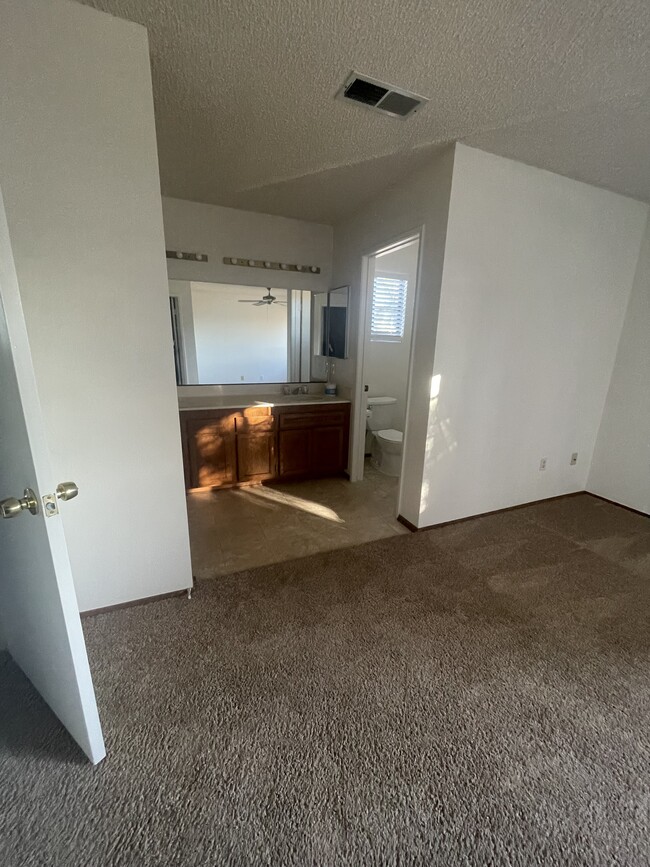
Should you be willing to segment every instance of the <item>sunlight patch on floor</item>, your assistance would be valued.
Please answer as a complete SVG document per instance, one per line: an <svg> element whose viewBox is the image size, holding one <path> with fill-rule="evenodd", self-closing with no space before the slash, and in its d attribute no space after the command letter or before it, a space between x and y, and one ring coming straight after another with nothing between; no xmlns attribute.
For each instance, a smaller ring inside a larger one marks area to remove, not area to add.
<svg viewBox="0 0 650 867"><path fill-rule="evenodd" d="M264 487L250 487L246 492L267 501L274 502L280 505L286 505L297 510L301 511L332 522L341 524L345 522L334 510L322 504L286 493L281 493L272 489Z"/></svg>

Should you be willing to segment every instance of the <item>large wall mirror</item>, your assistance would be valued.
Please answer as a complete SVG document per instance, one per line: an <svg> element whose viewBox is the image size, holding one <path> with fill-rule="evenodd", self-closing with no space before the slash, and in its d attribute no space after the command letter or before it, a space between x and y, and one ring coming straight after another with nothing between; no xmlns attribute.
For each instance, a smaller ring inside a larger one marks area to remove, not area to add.
<svg viewBox="0 0 650 867"><path fill-rule="evenodd" d="M169 280L177 384L184 385L275 383L308 381L310 365L310 336L311 292L215 283Z"/></svg>
<svg viewBox="0 0 650 867"><path fill-rule="evenodd" d="M345 357L347 353L347 286L327 293L216 283L170 280L169 287L176 376L178 385L194 385L310 382L313 355Z"/></svg>

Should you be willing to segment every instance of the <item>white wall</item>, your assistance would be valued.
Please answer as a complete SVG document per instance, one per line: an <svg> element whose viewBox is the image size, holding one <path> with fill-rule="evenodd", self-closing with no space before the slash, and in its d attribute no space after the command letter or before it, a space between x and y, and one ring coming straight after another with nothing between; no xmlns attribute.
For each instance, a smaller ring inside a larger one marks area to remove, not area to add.
<svg viewBox="0 0 650 867"><path fill-rule="evenodd" d="M262 307L240 303L241 299L259 302L261 290L248 287L209 284L192 282L191 287L199 383L210 384L248 382L286 382L288 370L288 307L280 304L266 305ZM274 288L273 292L279 301L286 301L287 291Z"/></svg>
<svg viewBox="0 0 650 867"><path fill-rule="evenodd" d="M208 254L208 262L197 262L168 259L169 278L173 279L257 286L320 291L330 289L333 231L331 226L264 214L170 198L162 198L166 249ZM223 264L223 258L230 256L318 266L322 269L319 275L294 272L270 271Z"/></svg>
<svg viewBox="0 0 650 867"><path fill-rule="evenodd" d="M650 223L648 223L622 331L597 440L587 486L590 491L640 511L650 513Z"/></svg>
<svg viewBox="0 0 650 867"><path fill-rule="evenodd" d="M332 286L350 284L350 358L336 361L336 381L343 396L351 396L355 380L356 365L360 347L357 341L360 317L359 302L362 273L362 258L424 227L420 256L419 288L415 311L412 356L412 371L409 393L400 504L400 514L414 523L419 519L420 497L426 441L430 391L448 209L454 155L453 148L446 148L429 165L401 182L399 186L379 195L356 214L335 227L333 277ZM365 428L365 420L356 406L357 422Z"/></svg>
<svg viewBox="0 0 650 867"><path fill-rule="evenodd" d="M584 489L645 225L647 205L528 166L458 145L455 159L433 373L441 378L439 395L431 403L419 522L420 527ZM578 465L570 467L571 452L579 452ZM538 471L541 457L548 459L546 472Z"/></svg>
<svg viewBox="0 0 650 867"><path fill-rule="evenodd" d="M403 431L404 426L415 294L418 258L418 243L412 243L407 246L376 258L374 262L374 274L404 277L408 281L406 302L404 336L401 341L371 340L368 332L366 336L364 356L364 383L368 385L368 396L392 396L397 398L394 413L393 427ZM369 286L373 285L371 276Z"/></svg>
<svg viewBox="0 0 650 867"><path fill-rule="evenodd" d="M85 610L176 590L192 584L172 350L164 244L147 39L145 29L76 3L53 0L5 0L0 38L0 178L53 466L58 478L79 483L79 498L61 507L80 609Z"/></svg>

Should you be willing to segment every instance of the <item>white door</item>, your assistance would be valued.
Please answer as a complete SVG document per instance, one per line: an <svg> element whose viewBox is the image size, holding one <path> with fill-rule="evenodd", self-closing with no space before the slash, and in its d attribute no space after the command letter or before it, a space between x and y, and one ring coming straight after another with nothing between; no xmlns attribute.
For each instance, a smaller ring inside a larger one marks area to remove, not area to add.
<svg viewBox="0 0 650 867"><path fill-rule="evenodd" d="M59 508L83 508L83 491L70 503L54 497L47 512L42 496L55 494L59 480L53 479L48 449L3 203L0 194L0 500L4 501L0 523L0 638L13 658L93 763L99 762L106 754L103 740ZM24 489L34 491L33 514L29 509L30 499ZM67 339L69 335L53 334L52 341ZM16 499L23 501L18 511Z"/></svg>

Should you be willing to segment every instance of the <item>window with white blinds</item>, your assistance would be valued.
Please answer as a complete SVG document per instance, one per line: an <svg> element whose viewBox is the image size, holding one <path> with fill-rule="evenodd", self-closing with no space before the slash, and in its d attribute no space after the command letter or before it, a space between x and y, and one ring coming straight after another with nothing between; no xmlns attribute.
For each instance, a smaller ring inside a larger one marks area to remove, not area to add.
<svg viewBox="0 0 650 867"><path fill-rule="evenodd" d="M404 338L405 317L408 280L400 277L377 274L374 279L372 297L371 320L371 340L390 341L400 342Z"/></svg>

